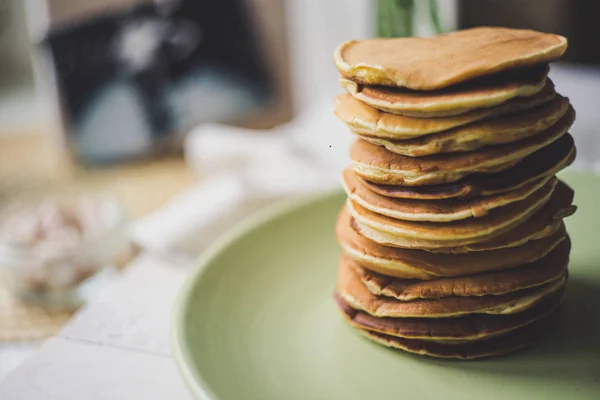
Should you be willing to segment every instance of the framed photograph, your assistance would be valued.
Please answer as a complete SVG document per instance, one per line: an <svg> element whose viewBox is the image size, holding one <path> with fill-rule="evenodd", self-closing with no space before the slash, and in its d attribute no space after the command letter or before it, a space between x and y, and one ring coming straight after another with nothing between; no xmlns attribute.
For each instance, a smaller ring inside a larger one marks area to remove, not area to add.
<svg viewBox="0 0 600 400"><path fill-rule="evenodd" d="M143 1L87 0L75 3L55 0L45 0L49 24L39 41L53 71L66 141L75 158L87 164L104 163L154 154L176 148L184 134L194 125L205 122L226 122L244 126L267 127L286 121L291 115L289 88L285 87L287 69L285 37L283 19L283 3L279 0L267 2L237 0L147 0Z"/></svg>

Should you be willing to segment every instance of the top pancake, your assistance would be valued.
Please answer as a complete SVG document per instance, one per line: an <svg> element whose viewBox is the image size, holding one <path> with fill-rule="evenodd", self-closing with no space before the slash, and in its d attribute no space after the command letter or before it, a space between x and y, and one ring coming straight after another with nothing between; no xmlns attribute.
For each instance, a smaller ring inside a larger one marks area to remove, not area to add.
<svg viewBox="0 0 600 400"><path fill-rule="evenodd" d="M481 27L425 38L376 39L344 42L335 50L334 61L337 68L342 75L349 79L362 84L403 87L415 90L436 90L475 78L507 70L546 64L561 57L567 49L567 39L561 36L528 30L520 30L505 28Z"/></svg>
<svg viewBox="0 0 600 400"><path fill-rule="evenodd" d="M382 111L414 117L425 118L452 116L466 113L475 109L492 107L517 97L528 97L537 93L544 87L549 67L545 66L521 71L513 74L499 74L493 77L484 77L437 91L422 92L383 86L365 86L344 78L340 78L340 85L354 98Z"/></svg>

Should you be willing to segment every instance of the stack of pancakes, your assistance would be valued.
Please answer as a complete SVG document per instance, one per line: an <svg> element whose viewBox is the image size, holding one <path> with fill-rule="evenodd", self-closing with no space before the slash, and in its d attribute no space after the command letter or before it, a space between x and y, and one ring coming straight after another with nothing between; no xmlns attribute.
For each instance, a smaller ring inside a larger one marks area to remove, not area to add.
<svg viewBox="0 0 600 400"><path fill-rule="evenodd" d="M339 45L334 56L346 92L337 99L335 113L358 137L351 149L352 166L343 173L343 185L349 197L338 219L336 234L343 249L336 293L337 304L349 323L369 338L381 344L419 354L449 358L476 358L507 353L524 346L540 336L548 316L559 307L564 291L571 244L562 219L574 213L573 190L554 176L573 161L575 154L574 140L568 132L576 115L567 98L557 94L548 76L548 64L562 55L568 46L565 37L525 30L497 28L476 28L426 39L412 38L351 41Z"/></svg>

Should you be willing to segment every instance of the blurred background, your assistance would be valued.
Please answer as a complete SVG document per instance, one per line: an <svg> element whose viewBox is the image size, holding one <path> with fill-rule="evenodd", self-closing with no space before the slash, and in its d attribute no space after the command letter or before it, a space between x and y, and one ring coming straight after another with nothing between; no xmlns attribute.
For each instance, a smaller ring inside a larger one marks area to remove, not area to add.
<svg viewBox="0 0 600 400"><path fill-rule="evenodd" d="M339 173L346 163L346 147L351 138L332 114L332 100L339 91L331 54L336 45L345 40L381 36L425 36L467 27L493 25L534 29L562 34L570 38L566 58L552 67L551 76L562 94L569 96L578 113L573 131L579 151L576 167L600 172L600 141L595 131L600 124L600 52L598 45L600 26L595 20L600 4L591 0L529 0L525 6L520 0L174 0L4 0L0 1L0 219L0 379L38 346L39 341L55 333L70 317L73 311L94 296L98 287L143 250L192 260L221 233L240 219L278 199L337 187Z"/></svg>

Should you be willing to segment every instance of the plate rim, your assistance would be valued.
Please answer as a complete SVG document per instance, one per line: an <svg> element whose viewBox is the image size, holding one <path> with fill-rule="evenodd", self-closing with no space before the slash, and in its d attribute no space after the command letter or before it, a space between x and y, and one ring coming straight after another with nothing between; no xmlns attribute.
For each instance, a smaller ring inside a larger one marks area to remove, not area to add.
<svg viewBox="0 0 600 400"><path fill-rule="evenodd" d="M192 294L193 288L215 259L237 241L269 222L282 217L290 213L322 201L342 195L344 191L339 188L334 188L315 194L302 195L280 200L250 215L221 235L199 256L191 270L185 278L177 293L172 309L170 324L170 343L172 354L180 374L189 390L196 398L208 400L220 400L208 387L207 383L201 375L196 376L191 370L190 365L192 361L189 356L191 352L184 338L185 315L189 305L189 300Z"/></svg>
<svg viewBox="0 0 600 400"><path fill-rule="evenodd" d="M287 214L321 201L343 195L343 191L338 187L315 193L296 196L277 201L250 215L231 227L225 234L221 235L200 255L179 289L174 302L170 322L170 341L173 357L181 376L191 394L196 398L206 400L221 400L218 396L208 388L208 383L201 374L195 374L190 367L193 363L190 356L191 352L184 338L185 315L188 309L192 289L209 267L213 260L235 243L246 235L275 219L283 217ZM592 172L571 167L566 171L562 171L556 176L570 185L570 176L586 178L594 177L600 181L600 175Z"/></svg>

